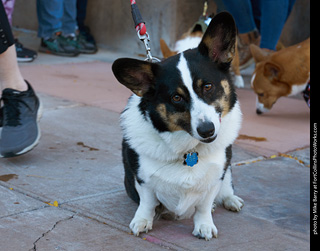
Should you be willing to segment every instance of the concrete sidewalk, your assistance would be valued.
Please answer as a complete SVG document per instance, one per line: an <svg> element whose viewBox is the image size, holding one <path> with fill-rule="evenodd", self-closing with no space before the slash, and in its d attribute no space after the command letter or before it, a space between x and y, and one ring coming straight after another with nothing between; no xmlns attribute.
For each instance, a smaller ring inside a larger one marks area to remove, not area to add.
<svg viewBox="0 0 320 251"><path fill-rule="evenodd" d="M191 233L193 229L192 220L174 221L159 220L154 222L153 230L138 237L131 235L128 227L137 207L126 195L123 183L123 169L121 159L121 143L122 137L118 122L120 113L131 93L115 81L111 71L111 61L117 56L113 53L101 51L96 55L69 59L40 54L34 63L21 65L22 73L34 86L44 105L44 112L41 121L42 138L38 146L31 152L23 156L10 159L0 159L0 233L1 251L35 250L172 250L308 250L310 246L310 186L310 147L310 112L302 98L282 98L267 115L259 116L255 114L255 97L249 87L250 70L245 76L246 88L238 91L244 118L241 134L245 137L237 140L234 146L233 169L234 184L237 195L244 199L245 205L241 213L233 213L220 208L215 211L213 217L219 232L219 237L208 242L193 237Z"/></svg>

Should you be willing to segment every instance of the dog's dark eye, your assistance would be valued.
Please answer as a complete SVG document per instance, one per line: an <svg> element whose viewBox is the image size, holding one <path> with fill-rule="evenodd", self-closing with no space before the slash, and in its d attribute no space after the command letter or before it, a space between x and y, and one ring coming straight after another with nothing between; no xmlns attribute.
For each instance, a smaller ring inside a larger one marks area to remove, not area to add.
<svg viewBox="0 0 320 251"><path fill-rule="evenodd" d="M263 97L264 95L264 93L259 93L257 94L259 97Z"/></svg>
<svg viewBox="0 0 320 251"><path fill-rule="evenodd" d="M172 101L175 103L180 103L183 99L181 96L176 94L177 95L172 96Z"/></svg>
<svg viewBox="0 0 320 251"><path fill-rule="evenodd" d="M207 83L203 85L203 90L204 92L208 92L212 91L213 87L213 84L211 83Z"/></svg>

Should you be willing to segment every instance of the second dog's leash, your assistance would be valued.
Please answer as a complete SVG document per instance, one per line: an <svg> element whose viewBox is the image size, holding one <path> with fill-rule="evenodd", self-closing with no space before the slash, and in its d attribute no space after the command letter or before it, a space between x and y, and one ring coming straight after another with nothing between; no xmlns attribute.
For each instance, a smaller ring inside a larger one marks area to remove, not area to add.
<svg viewBox="0 0 320 251"><path fill-rule="evenodd" d="M130 0L131 6L131 11L138 37L144 44L146 51L147 56L146 61L153 62L160 62L160 59L156 58L157 57L152 57L151 53L151 49L149 44L150 40L150 37L146 29L145 23L143 20L135 0Z"/></svg>

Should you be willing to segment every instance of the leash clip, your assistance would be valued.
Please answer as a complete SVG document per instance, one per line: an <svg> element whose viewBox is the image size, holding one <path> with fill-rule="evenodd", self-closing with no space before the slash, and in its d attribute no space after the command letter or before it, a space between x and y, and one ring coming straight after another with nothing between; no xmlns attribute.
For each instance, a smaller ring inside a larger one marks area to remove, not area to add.
<svg viewBox="0 0 320 251"><path fill-rule="evenodd" d="M146 33L142 35L140 33L140 29L139 31L138 29L137 34L139 38L144 44L146 50L147 58L146 57L145 61L154 62L160 62L160 59L156 58L157 57L152 57L151 53L151 49L149 44L150 40L150 36L149 36L148 32L144 32Z"/></svg>
<svg viewBox="0 0 320 251"><path fill-rule="evenodd" d="M140 33L140 29L139 31L138 29L137 34L139 38L144 44L146 51L147 55L147 59L150 60L152 60L151 49L149 44L150 40L150 38L148 32L146 32L146 33L142 35Z"/></svg>

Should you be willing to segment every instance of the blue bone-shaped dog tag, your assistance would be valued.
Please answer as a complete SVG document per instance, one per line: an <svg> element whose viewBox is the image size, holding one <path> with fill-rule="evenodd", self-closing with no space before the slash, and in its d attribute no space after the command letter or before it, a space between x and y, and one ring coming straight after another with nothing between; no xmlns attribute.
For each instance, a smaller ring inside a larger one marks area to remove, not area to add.
<svg viewBox="0 0 320 251"><path fill-rule="evenodd" d="M194 152L192 152L185 155L185 164L191 167L192 167L198 163L198 153Z"/></svg>

